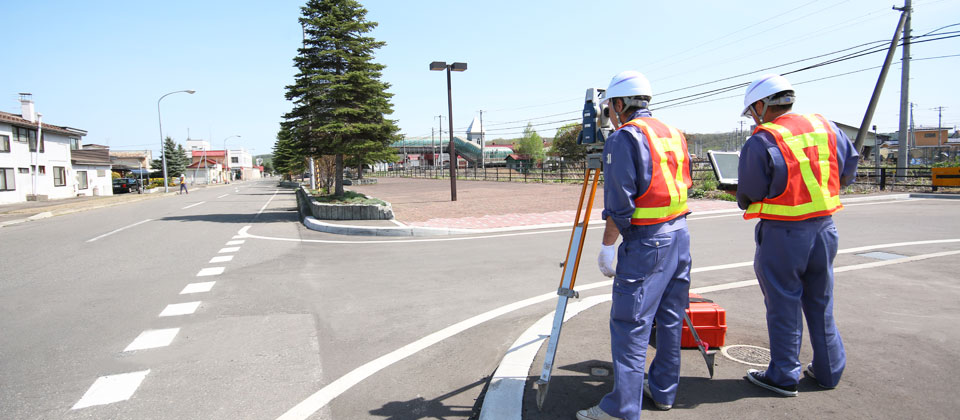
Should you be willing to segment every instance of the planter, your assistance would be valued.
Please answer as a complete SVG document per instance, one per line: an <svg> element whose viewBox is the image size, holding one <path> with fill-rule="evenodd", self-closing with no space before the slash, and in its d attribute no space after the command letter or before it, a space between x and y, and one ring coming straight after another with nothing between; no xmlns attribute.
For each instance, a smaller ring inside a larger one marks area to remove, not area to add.
<svg viewBox="0 0 960 420"><path fill-rule="evenodd" d="M394 218L391 205L388 203L384 205L344 204L333 204L319 203L310 195L305 187L301 187L297 192L298 204L300 204L301 212L306 212L316 219L323 220L390 220Z"/></svg>

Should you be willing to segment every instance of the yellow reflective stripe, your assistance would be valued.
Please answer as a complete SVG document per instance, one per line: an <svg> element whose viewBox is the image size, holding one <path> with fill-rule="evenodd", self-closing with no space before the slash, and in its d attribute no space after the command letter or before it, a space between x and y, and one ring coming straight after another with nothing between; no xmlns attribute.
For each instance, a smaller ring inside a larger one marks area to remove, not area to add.
<svg viewBox="0 0 960 420"><path fill-rule="evenodd" d="M813 132L795 136L786 128L780 125L772 123L767 123L763 126L778 132L798 163L802 179L812 201L807 204L795 206L772 205L766 202L762 209L762 213L791 216L804 214L804 211L797 214L779 212L779 208L791 207L795 208L800 207L806 208L806 212L813 212L825 210L832 208L829 202L831 198L829 190L830 166L829 134L826 128L818 118L810 115L804 115L814 128ZM803 149L812 146L816 146L818 151L818 161L821 175L820 180L815 178L809 160ZM840 199L836 199L837 205Z"/></svg>
<svg viewBox="0 0 960 420"><path fill-rule="evenodd" d="M655 149L660 158L659 165L665 181L670 197L670 205L662 207L646 208L637 207L632 218L639 219L657 219L686 212L688 208L686 204L687 194L687 187L683 180L683 174L685 159L682 146L682 136L678 130L671 126L667 126L671 133L669 138L658 137L652 128L642 120L634 120L633 122L642 127L649 137L650 143ZM665 176L670 173L667 150L674 152L677 162L677 171L675 175L675 182L670 182Z"/></svg>
<svg viewBox="0 0 960 420"><path fill-rule="evenodd" d="M747 208L746 213L755 213L795 217L827 210L839 207L840 203L840 196L835 196L826 198L823 206L816 202L810 202L803 204L794 206L774 204L763 202L753 203Z"/></svg>

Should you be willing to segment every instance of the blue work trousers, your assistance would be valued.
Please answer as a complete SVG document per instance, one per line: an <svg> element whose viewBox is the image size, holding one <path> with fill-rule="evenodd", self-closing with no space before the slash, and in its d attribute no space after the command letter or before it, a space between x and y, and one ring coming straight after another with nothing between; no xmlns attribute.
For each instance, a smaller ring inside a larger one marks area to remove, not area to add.
<svg viewBox="0 0 960 420"><path fill-rule="evenodd" d="M774 383L785 386L797 384L802 371L799 355L802 339L803 315L806 319L813 351L813 369L819 383L828 387L837 386L845 366L845 352L833 315L833 264L838 248L838 233L831 216L800 221L761 220L755 228L756 253L754 267L765 300L771 359L766 374Z"/></svg>
<svg viewBox="0 0 960 420"><path fill-rule="evenodd" d="M676 397L679 379L682 313L688 305L691 259L689 251L690 239L688 231L686 227L679 230L638 238L625 237L618 250L618 259L613 289L610 326L614 381L614 389L601 400L600 406L607 414L629 420L640 419L645 369L646 353L654 319L657 326L657 349L655 357L650 366L649 384L654 397L660 403L672 405Z"/></svg>

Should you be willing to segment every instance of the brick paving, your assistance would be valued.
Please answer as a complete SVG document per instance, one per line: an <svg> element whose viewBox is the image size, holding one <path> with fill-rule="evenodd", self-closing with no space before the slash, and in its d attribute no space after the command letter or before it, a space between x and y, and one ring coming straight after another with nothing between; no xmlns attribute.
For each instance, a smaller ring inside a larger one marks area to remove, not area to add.
<svg viewBox="0 0 960 420"><path fill-rule="evenodd" d="M377 184L348 186L346 188L392 203L396 220L411 226L482 229L564 223L573 223L581 190L581 185L499 182L458 180L457 185L458 202L450 201L450 180L398 178L379 178ZM713 200L689 200L689 205L692 211L735 209L736 203ZM603 205L602 185L597 191L590 220L599 220Z"/></svg>

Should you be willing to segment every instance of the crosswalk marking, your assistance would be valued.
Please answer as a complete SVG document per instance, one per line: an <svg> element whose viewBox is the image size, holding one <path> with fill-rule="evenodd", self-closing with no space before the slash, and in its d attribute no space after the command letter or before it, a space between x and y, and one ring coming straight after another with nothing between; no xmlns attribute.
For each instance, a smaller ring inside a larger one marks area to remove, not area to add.
<svg viewBox="0 0 960 420"><path fill-rule="evenodd" d="M209 282L193 283L188 284L179 294L188 294L209 292L212 288L216 282L214 280Z"/></svg>
<svg viewBox="0 0 960 420"><path fill-rule="evenodd" d="M170 328L172 329L149 330L143 332L132 342L124 350L124 352L139 350L149 349L168 346L173 340L179 332L180 328Z"/></svg>
<svg viewBox="0 0 960 420"><path fill-rule="evenodd" d="M159 316L163 317L185 315L191 314L195 312L201 303L199 300L195 302L191 302L167 305L167 307L161 312Z"/></svg>
<svg viewBox="0 0 960 420"><path fill-rule="evenodd" d="M197 277L219 275L223 273L226 267L208 267L202 269L198 272Z"/></svg>
<svg viewBox="0 0 960 420"><path fill-rule="evenodd" d="M150 370L141 371L107 376L99 377L83 396L71 409L74 410L92 406L109 404L127 400L134 394Z"/></svg>

